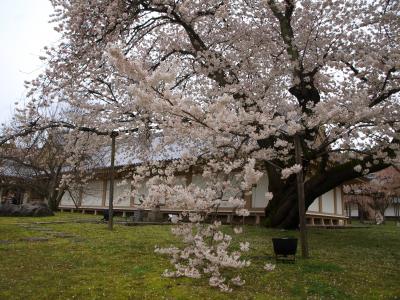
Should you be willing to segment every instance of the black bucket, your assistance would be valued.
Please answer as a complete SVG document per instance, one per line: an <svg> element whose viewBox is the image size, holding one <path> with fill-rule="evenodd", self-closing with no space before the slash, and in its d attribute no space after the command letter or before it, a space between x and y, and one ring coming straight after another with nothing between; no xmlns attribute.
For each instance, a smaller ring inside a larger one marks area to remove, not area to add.
<svg viewBox="0 0 400 300"><path fill-rule="evenodd" d="M296 255L298 240L297 238L287 237L283 237L285 238L272 238L273 246L275 255L277 259L283 259L294 260Z"/></svg>

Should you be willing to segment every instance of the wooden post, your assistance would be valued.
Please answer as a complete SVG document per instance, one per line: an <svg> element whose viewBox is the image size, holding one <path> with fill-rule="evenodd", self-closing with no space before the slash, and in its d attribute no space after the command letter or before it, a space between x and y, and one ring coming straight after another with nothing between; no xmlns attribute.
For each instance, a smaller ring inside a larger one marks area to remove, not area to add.
<svg viewBox="0 0 400 300"><path fill-rule="evenodd" d="M352 207L351 202L349 202L347 203L348 213L348 223L351 224L351 220L352 216L351 215L352 211Z"/></svg>
<svg viewBox="0 0 400 300"><path fill-rule="evenodd" d="M115 154L115 148L116 148L115 144L115 140L118 135L118 133L113 131L110 136L111 136L112 141L111 146L111 162L109 176L110 181L109 198L109 211L108 228L109 230L113 230L113 208L114 188L114 174Z"/></svg>
<svg viewBox="0 0 400 300"><path fill-rule="evenodd" d="M308 248L307 235L306 229L305 206L304 184L303 173L303 168L296 174L297 180L297 185L298 201L300 229L300 236L302 255L303 258L309 258ZM300 138L299 134L294 135L295 149L295 160L297 165L303 166L302 159L302 151Z"/></svg>

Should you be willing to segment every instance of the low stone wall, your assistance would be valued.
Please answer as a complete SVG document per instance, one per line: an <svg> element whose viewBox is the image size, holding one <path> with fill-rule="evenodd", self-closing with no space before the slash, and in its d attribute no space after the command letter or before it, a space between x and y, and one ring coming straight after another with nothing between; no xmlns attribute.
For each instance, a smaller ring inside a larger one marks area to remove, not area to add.
<svg viewBox="0 0 400 300"><path fill-rule="evenodd" d="M20 216L27 217L32 216L36 217L47 216L53 216L54 214L47 204L43 203L28 203L20 205L16 205L8 203L4 203L0 204L0 216Z"/></svg>

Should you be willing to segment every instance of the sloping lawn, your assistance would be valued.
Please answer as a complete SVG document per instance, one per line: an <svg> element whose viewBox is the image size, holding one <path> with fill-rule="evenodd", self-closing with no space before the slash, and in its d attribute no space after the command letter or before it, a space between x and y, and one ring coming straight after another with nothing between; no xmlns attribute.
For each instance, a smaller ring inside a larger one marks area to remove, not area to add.
<svg viewBox="0 0 400 300"><path fill-rule="evenodd" d="M0 218L0 299L305 299L400 299L400 228L391 223L383 226L373 226L365 228L335 230L313 229L309 230L309 235L311 258L307 260L298 259L295 264L278 264L274 272L267 272L262 268L266 262L273 262L271 237L284 236L297 236L297 232L291 232L267 229L260 227L245 227L242 235L236 236L251 242L252 248L248 255L252 262L251 266L242 272L247 284L240 288L236 288L232 294L225 294L208 286L206 279L194 280L182 278L176 279L164 278L160 276L164 269L170 267L168 258L155 254L153 250L155 245L169 245L176 242L170 231L170 226L136 226L132 227L116 225L113 232L108 231L106 224L84 223L75 223L71 220L84 219L98 220L102 217L67 213L59 213L56 217L40 218ZM35 224L35 222L58 221L64 220L69 223Z"/></svg>

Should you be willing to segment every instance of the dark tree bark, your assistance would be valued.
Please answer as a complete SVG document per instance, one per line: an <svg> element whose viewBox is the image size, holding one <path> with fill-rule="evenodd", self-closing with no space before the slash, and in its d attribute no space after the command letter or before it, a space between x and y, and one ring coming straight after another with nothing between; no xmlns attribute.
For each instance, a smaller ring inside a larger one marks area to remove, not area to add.
<svg viewBox="0 0 400 300"><path fill-rule="evenodd" d="M50 196L48 199L48 205L51 210L54 211L58 210L58 207L60 203L65 191L64 188L59 188L61 189L55 190L50 195Z"/></svg>
<svg viewBox="0 0 400 300"><path fill-rule="evenodd" d="M265 209L266 222L266 226L271 227L289 229L297 229L299 225L298 205L296 183L296 176L292 175L285 181L280 179L277 172L271 167L267 167L267 171L269 178L269 189L274 195ZM358 164L357 160L333 168L329 171L315 175L306 179L304 188L305 194L305 204L306 210L312 204L315 199L332 189L345 182L360 176L360 174L354 170L354 166ZM387 167L388 165L381 163L372 167L370 172L375 172Z"/></svg>

